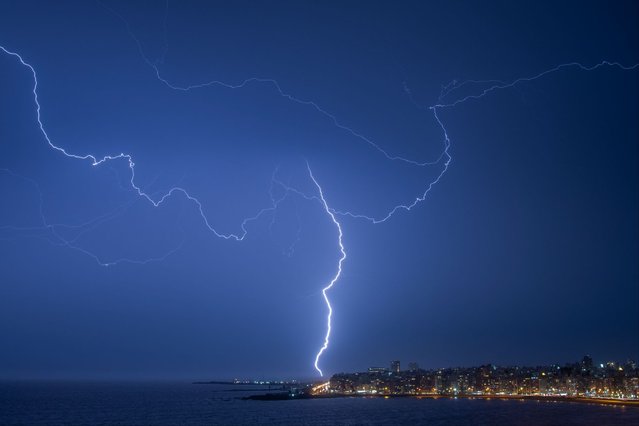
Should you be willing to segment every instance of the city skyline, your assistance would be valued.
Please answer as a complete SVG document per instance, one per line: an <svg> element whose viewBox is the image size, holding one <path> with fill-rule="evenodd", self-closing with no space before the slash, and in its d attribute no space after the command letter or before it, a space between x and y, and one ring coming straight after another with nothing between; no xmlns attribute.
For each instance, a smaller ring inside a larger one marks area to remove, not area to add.
<svg viewBox="0 0 639 426"><path fill-rule="evenodd" d="M462 396L479 397L486 396L523 397L534 396L557 397L576 397L594 400L601 398L617 401L629 401L634 404L639 403L639 369L635 361L594 363L592 357L585 355L580 361L569 363L557 363L549 365L529 366L514 365L510 366L500 366L492 364L470 367L447 367L435 369L421 369L417 367L404 370L395 369L396 361L391 361L391 367L384 370L369 368L368 372L346 373L338 373L332 376L326 386L310 387L310 395L343 395L356 394L360 395L441 396Z"/></svg>

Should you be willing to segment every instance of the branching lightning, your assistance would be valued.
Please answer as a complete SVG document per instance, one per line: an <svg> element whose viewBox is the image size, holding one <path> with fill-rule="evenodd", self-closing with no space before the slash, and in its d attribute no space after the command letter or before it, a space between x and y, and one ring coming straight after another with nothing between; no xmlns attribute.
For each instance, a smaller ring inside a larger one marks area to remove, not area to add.
<svg viewBox="0 0 639 426"><path fill-rule="evenodd" d="M324 191L307 163L309 177L317 189L319 195L309 195L278 180L276 169L271 180L271 204L250 217L243 219L240 224L240 233L227 233L219 231L209 222L201 202L180 186L174 186L159 197L154 197L143 190L135 181L135 163L132 155L123 152L101 157L90 154L72 153L52 141L46 131L41 118L41 107L38 97L38 81L35 69L18 54L0 45L0 49L3 53L15 58L31 72L33 79L32 93L35 105L38 126L50 148L70 158L87 161L94 166L117 160L124 160L130 169L129 185L138 195L155 207L159 207L173 195L180 195L194 205L207 229L217 237L226 240L243 241L248 233L247 225L268 213L274 214L280 204L290 193L311 201L319 202L337 229L340 255L335 275L321 291L328 309L326 333L323 344L315 356L314 367L321 376L323 372L319 365L321 356L328 349L332 327L332 316L333 312L328 293L341 277L343 263L347 256L343 241L343 229L338 216L364 220L376 225L385 222L400 211L408 212L425 200L431 190L441 179L447 171L452 160L450 152L451 142L448 132L439 115L440 110L452 108L471 100L478 100L495 91L513 88L522 83L535 81L553 73L572 68L584 71L592 71L605 66L618 68L626 71L638 69L639 64L625 66L617 62L603 61L589 67L577 62L561 64L532 76L519 78L511 81L491 80L467 80L460 82L456 80L442 87L437 103L428 107L421 107L412 100L412 93L405 83L404 90L414 104L430 112L443 133L443 151L434 161L419 161L390 153L371 139L345 124L316 102L295 96L285 91L277 80L269 78L252 77L233 84L217 80L183 86L174 84L163 76L158 65L164 61L168 46L166 35L167 4L164 23L165 29L165 46L160 61L153 62L145 54L142 44L132 31L129 24L120 14L105 6L124 23L129 34L135 42L142 58L153 70L156 78L168 88L184 92L215 86L231 89L242 89L254 84L266 84L271 86L277 95L297 104L311 108L327 119L337 128L372 147L388 160L402 162L412 167L440 166L441 169L434 179L427 183L423 192L410 201L393 206L383 215L373 216L330 207L326 200ZM180 245L162 257L143 260L123 259L105 261L74 243L78 239L66 240L56 231L56 227L74 227L82 230L81 234L120 213L121 209L79 225L49 224L45 218L40 203L41 226L27 229L8 226L0 227L0 229L44 231L49 231L54 237L56 244L80 251L90 256L100 265L107 266L123 262L138 263L142 264L163 259L178 250ZM479 92L447 101L460 87L483 86ZM279 186L285 190L282 196L274 197L273 185ZM6 168L0 171L20 177Z"/></svg>
<svg viewBox="0 0 639 426"><path fill-rule="evenodd" d="M135 42L140 55L147 65L151 67L157 79L167 87L173 90L188 92L193 90L217 86L229 89L241 89L253 84L268 84L274 89L279 96L297 104L310 107L331 121L334 126L348 133L354 137L368 144L389 160L402 162L416 166L422 167L436 164L440 161L441 157L433 161L418 161L397 155L393 155L369 138L352 128L344 124L333 114L321 106L317 102L310 100L306 100L295 96L285 91L277 80L272 78L252 77L243 80L237 83L231 83L213 79L208 81L187 85L179 85L173 83L163 76L157 62L163 62L163 58L166 51L166 41L165 48L162 58L158 61L153 61L148 58L144 51L142 43L132 30L128 21L118 12L103 3L99 1L101 5L115 16L124 24L129 35ZM165 35L166 33L166 23L165 25Z"/></svg>
<svg viewBox="0 0 639 426"><path fill-rule="evenodd" d="M38 194L38 209L40 220L40 225L24 226L4 225L0 226L0 231L6 234L0 239L7 240L14 239L10 236L17 233L21 236L26 235L35 238L42 239L58 247L65 247L88 256L102 266L111 266L122 263L126 263L143 265L149 263L163 261L182 247L183 239L178 245L162 255L143 259L120 258L108 261L104 260L97 255L79 246L77 242L80 238L92 230L109 221L124 214L137 200L130 201L117 207L113 210L89 220L77 224L55 223L49 223L44 213L43 196L40 186L35 180L16 173L6 168L0 168L0 173L28 182ZM59 233L59 228L77 231L73 239L67 239Z"/></svg>
<svg viewBox="0 0 639 426"><path fill-rule="evenodd" d="M77 154L69 152L64 148L53 143L46 130L41 118L41 107L38 96L38 83L37 74L33 66L24 60L18 53L11 51L0 45L0 50L6 54L16 58L19 62L31 72L33 79L33 86L32 90L34 102L36 106L36 117L39 128L48 145L54 150L61 153L67 157L80 160L90 161L94 167L111 161L120 160L126 161L131 173L129 181L130 187L141 197L149 202L155 207L159 207L173 195L180 194L195 205L206 227L217 237L227 240L243 241L248 232L247 225L261 217L265 214L276 210L280 202L286 197L288 193L277 199L271 197L272 201L271 205L260 210L255 215L243 219L240 225L241 233L224 233L217 230L208 220L201 202L182 187L173 187L158 198L154 198L143 190L135 182L135 164L132 155L124 153L104 156L100 158L92 154ZM93 254L66 241L64 245L87 254L96 260L101 266L110 266L122 262L138 263L142 264L166 258L170 253L160 258L139 261L127 259L105 262ZM46 226L55 232L51 225ZM57 237L64 241L58 234ZM171 253L177 250L176 247Z"/></svg>
<svg viewBox="0 0 639 426"><path fill-rule="evenodd" d="M591 66L586 66L577 62L572 62L561 64L529 77L518 78L509 82L505 82L497 80L467 80L460 83L454 81L443 90L439 100L441 101L449 94L465 85L472 84L492 84L488 88L484 89L478 94L468 95L448 103L438 103L430 108L447 108L454 107L469 100L477 100L494 91L504 89L512 88L521 83L534 81L561 70L569 68L576 68L583 71L592 71L605 66L616 67L627 71L639 68L639 63L629 66L625 66L617 62L613 62L605 60Z"/></svg>
<svg viewBox="0 0 639 426"><path fill-rule="evenodd" d="M409 211L425 200L434 185L438 183L447 171L452 160L449 150L452 145L446 128L438 115L438 110L454 107L471 100L478 100L495 91L513 88L519 84L534 81L561 70L569 68L576 68L583 71L592 71L605 66L616 67L626 71L633 70L639 68L639 63L629 66L625 66L617 62L603 61L591 66L586 66L576 62L561 64L530 77L523 77L507 82L499 80L467 80L460 82L454 80L450 83L443 86L437 104L427 107L432 113L435 120L442 131L444 139L444 149L439 159L444 159L443 168L436 178L427 185L423 193L417 197L411 202L394 206L383 216L375 217L362 214L336 210L335 213L357 219L363 219L375 224L381 223L386 221L399 211ZM457 90L465 86L491 84L488 88L483 89L477 94L471 94L449 102L443 102L444 99ZM413 101L411 91L405 84L404 89L415 105L422 108Z"/></svg>

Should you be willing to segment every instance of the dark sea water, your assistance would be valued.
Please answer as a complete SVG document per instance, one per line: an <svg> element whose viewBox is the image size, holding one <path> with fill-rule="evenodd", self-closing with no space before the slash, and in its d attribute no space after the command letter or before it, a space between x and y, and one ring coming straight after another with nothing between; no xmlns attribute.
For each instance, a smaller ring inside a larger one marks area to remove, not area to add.
<svg viewBox="0 0 639 426"><path fill-rule="evenodd" d="M0 425L383 425L472 425L476 426L513 425L639 425L639 408L577 403L490 400L389 398L346 398L281 401L245 401L236 398L258 392L238 386L210 385L196 385L182 383L0 383Z"/></svg>

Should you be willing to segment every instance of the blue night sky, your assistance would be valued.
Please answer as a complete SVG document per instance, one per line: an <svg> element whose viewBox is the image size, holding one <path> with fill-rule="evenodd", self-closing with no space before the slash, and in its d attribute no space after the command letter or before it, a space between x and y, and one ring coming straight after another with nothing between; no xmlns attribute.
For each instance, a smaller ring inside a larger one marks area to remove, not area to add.
<svg viewBox="0 0 639 426"><path fill-rule="evenodd" d="M329 211L341 225L346 255L341 276L328 294L334 311L330 344L318 363L326 374L388 364L390 360L415 361L425 368L463 365L564 363L590 353L596 362L639 357L639 150L639 67L639 5L635 1L559 2L255 2L1 1L0 10L0 60L0 378L144 378L317 377L313 362L326 334L327 310L321 291L336 275L340 254L338 231ZM96 166L53 149L38 126L31 70L7 52L17 53L36 70L42 123L52 143L75 155L131 155L135 164L135 185L156 202L175 186L189 192L175 191L157 208L131 186L131 170L123 157ZM354 214L383 219L397 205L413 203L441 175L423 201L377 225ZM575 61L590 68L604 61L619 62L584 70L572 65L502 89L507 84ZM330 208L327 213L307 169L307 160ZM215 236L203 219L220 234L243 235L243 220L262 215L245 223L243 241ZM428 108L461 100L455 107Z"/></svg>

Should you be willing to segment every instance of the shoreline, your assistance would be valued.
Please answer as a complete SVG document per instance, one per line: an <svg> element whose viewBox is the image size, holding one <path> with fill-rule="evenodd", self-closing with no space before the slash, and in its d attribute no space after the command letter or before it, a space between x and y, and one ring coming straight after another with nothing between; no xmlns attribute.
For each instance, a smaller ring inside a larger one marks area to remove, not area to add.
<svg viewBox="0 0 639 426"><path fill-rule="evenodd" d="M491 400L491 399L508 400L534 401L545 402L568 402L592 404L626 406L639 407L639 400L625 400L609 398L598 398L574 396L557 396L535 395L449 395L406 395L418 398L428 398L433 399L444 398L453 399L457 398Z"/></svg>
<svg viewBox="0 0 639 426"><path fill-rule="evenodd" d="M608 398L595 398L572 396L555 396L533 395L431 395L427 394L423 395L399 394L395 395L365 394L326 394L316 395L304 394L293 396L286 393L268 393L266 394L256 395L240 398L244 400L277 401L286 400L313 399L348 398L404 398L427 399L467 399L490 400L492 399L503 400L535 401L540 402L567 402L587 404L595 404L612 406L631 407L639 408L639 400L624 400Z"/></svg>

